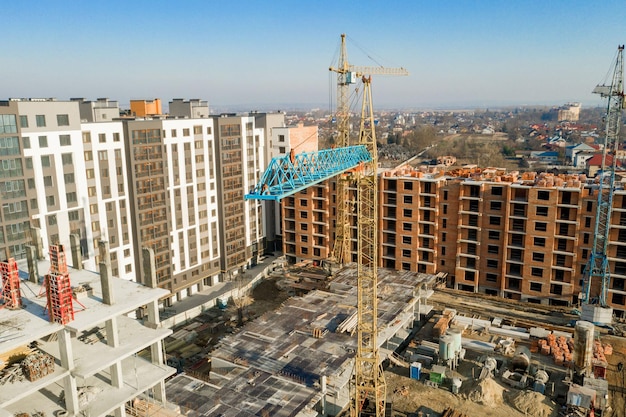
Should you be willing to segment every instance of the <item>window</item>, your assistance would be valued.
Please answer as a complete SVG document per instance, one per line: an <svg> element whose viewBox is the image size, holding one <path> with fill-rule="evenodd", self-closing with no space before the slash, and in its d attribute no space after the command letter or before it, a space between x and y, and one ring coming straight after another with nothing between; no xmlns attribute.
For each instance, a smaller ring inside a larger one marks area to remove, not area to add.
<svg viewBox="0 0 626 417"><path fill-rule="evenodd" d="M50 156L46 155L45 155L41 157L41 161L42 167L49 167L51 166L50 161Z"/></svg>
<svg viewBox="0 0 626 417"><path fill-rule="evenodd" d="M207 135L211 135L212 133L212 129L209 125L206 130L207 130Z"/></svg>
<svg viewBox="0 0 626 417"><path fill-rule="evenodd" d="M404 209L403 212L404 217L411 218L412 216L412 210L410 209Z"/></svg>
<svg viewBox="0 0 626 417"><path fill-rule="evenodd" d="M412 202L412 196L408 195L405 195L403 198L404 203L407 204L412 204L413 200Z"/></svg>
<svg viewBox="0 0 626 417"><path fill-rule="evenodd" d="M300 228L305 231L308 230L308 225L306 223L302 223Z"/></svg>
<svg viewBox="0 0 626 417"><path fill-rule="evenodd" d="M301 242L307 243L308 241L308 236L306 235L301 235Z"/></svg>
<svg viewBox="0 0 626 417"><path fill-rule="evenodd" d="M591 212L593 208L593 202L591 201L587 201L586 206L586 210L587 212Z"/></svg>
<svg viewBox="0 0 626 417"><path fill-rule="evenodd" d="M285 140L285 135L278 135L278 141L280 142L284 142Z"/></svg>
<svg viewBox="0 0 626 417"><path fill-rule="evenodd" d="M47 136L39 136L38 138L39 142L39 146L40 148L44 148L48 147L48 145Z"/></svg>
<svg viewBox="0 0 626 417"><path fill-rule="evenodd" d="M534 237L534 245L537 246L541 247L545 247L546 241L546 239L541 237Z"/></svg>
<svg viewBox="0 0 626 417"><path fill-rule="evenodd" d="M35 182L33 178L29 178L27 182L28 184L28 188L30 189L34 189L35 187Z"/></svg>
<svg viewBox="0 0 626 417"><path fill-rule="evenodd" d="M106 135L105 133L102 133L98 134L98 137L99 143L105 143L106 141Z"/></svg>
<svg viewBox="0 0 626 417"><path fill-rule="evenodd" d="M20 124L21 128L28 128L28 117L25 115L21 115L20 118Z"/></svg>
<svg viewBox="0 0 626 417"><path fill-rule="evenodd" d="M183 131L183 136L185 137L190 136L190 129L188 128L184 128Z"/></svg>
<svg viewBox="0 0 626 417"><path fill-rule="evenodd" d="M402 252L402 256L408 258L412 257L411 256L411 250L405 249L403 249Z"/></svg>
<svg viewBox="0 0 626 417"><path fill-rule="evenodd" d="M489 273L487 273L486 276L486 281L491 282L497 282L497 274Z"/></svg>
<svg viewBox="0 0 626 417"><path fill-rule="evenodd" d="M540 200L549 200L549 192L544 190L540 190L539 192L538 190L537 198Z"/></svg>
<svg viewBox="0 0 626 417"><path fill-rule="evenodd" d="M198 135L202 134L202 126L198 125L199 126L195 126L193 127L194 133L194 135Z"/></svg>
<svg viewBox="0 0 626 417"><path fill-rule="evenodd" d="M500 211L502 208L502 202L498 201L491 201L490 204L490 209L494 211Z"/></svg>
<svg viewBox="0 0 626 417"><path fill-rule="evenodd" d="M308 218L308 213L305 211L300 211L300 218L301 218L305 219Z"/></svg>
<svg viewBox="0 0 626 417"><path fill-rule="evenodd" d="M582 259L587 259L588 257L588 249L583 249L582 252Z"/></svg>
<svg viewBox="0 0 626 417"><path fill-rule="evenodd" d="M46 127L46 122L45 115L36 115L36 123L37 127Z"/></svg>
<svg viewBox="0 0 626 417"><path fill-rule="evenodd" d="M279 147L279 153L283 154L286 153L286 148L284 147Z"/></svg>
<svg viewBox="0 0 626 417"><path fill-rule="evenodd" d="M52 182L52 177L50 176L44 176L44 186L48 187L52 187L53 183Z"/></svg>
<svg viewBox="0 0 626 417"><path fill-rule="evenodd" d="M500 238L500 232L498 231L489 230L488 237L489 239L494 240L499 240Z"/></svg>
<svg viewBox="0 0 626 417"><path fill-rule="evenodd" d="M67 173L65 174L64 175L64 180L65 184L73 184L75 181L74 173Z"/></svg>
<svg viewBox="0 0 626 417"><path fill-rule="evenodd" d="M72 203L77 201L77 196L76 192L69 192L71 193L66 193L66 199L68 203Z"/></svg>
<svg viewBox="0 0 626 417"><path fill-rule="evenodd" d="M84 131L86 132L82 132L83 143L90 143L91 141L91 133L88 131Z"/></svg>
<svg viewBox="0 0 626 417"><path fill-rule="evenodd" d="M589 243L589 239L590 235L588 233L584 233L583 238L583 242L584 244L588 244Z"/></svg>
<svg viewBox="0 0 626 417"><path fill-rule="evenodd" d="M446 240L447 235L444 231L444 233L442 233L442 242L445 242Z"/></svg>
<svg viewBox="0 0 626 417"><path fill-rule="evenodd" d="M405 190L413 190L413 183L408 181L405 181L403 184L404 191Z"/></svg>
<svg viewBox="0 0 626 417"><path fill-rule="evenodd" d="M93 156L92 151L85 151L84 153L84 157L85 161L91 161L93 160Z"/></svg>
<svg viewBox="0 0 626 417"><path fill-rule="evenodd" d="M25 149L29 149L31 148L30 139L29 137L22 137L23 148Z"/></svg>
<svg viewBox="0 0 626 417"><path fill-rule="evenodd" d="M71 139L70 135L65 135L65 134L59 136L61 146L71 146Z"/></svg>
<svg viewBox="0 0 626 417"><path fill-rule="evenodd" d="M545 222L535 222L535 230L538 231L547 231L547 223Z"/></svg>
<svg viewBox="0 0 626 417"><path fill-rule="evenodd" d="M542 291L542 285L541 283L531 282L530 285L530 289L531 291L540 292Z"/></svg>
<svg viewBox="0 0 626 417"><path fill-rule="evenodd" d="M92 186L90 187L88 187L88 196L92 197L96 196L96 187Z"/></svg>
<svg viewBox="0 0 626 417"><path fill-rule="evenodd" d="M489 219L489 224L492 225L500 225L501 222L501 218L497 216L490 216Z"/></svg>
<svg viewBox="0 0 626 417"><path fill-rule="evenodd" d="M489 259L487 261L487 267L490 268L497 268L498 266L498 262L497 260Z"/></svg>
<svg viewBox="0 0 626 417"><path fill-rule="evenodd" d="M69 116L66 114L60 114L58 115L57 116L57 125L60 126L69 126Z"/></svg>
<svg viewBox="0 0 626 417"><path fill-rule="evenodd" d="M108 158L108 154L106 150L102 151L98 151L98 157L100 161L107 160Z"/></svg>
<svg viewBox="0 0 626 417"><path fill-rule="evenodd" d="M406 231L412 231L412 224L410 223L404 222L403 225L403 230Z"/></svg>
<svg viewBox="0 0 626 417"><path fill-rule="evenodd" d="M444 204L443 207L443 214L447 214L448 205L446 204Z"/></svg>
<svg viewBox="0 0 626 417"><path fill-rule="evenodd" d="M56 205L55 204L55 200L54 196L47 196L46 199L46 203L48 207Z"/></svg>
<svg viewBox="0 0 626 417"><path fill-rule="evenodd" d="M531 275L537 277L542 277L543 275L543 270L542 268L538 268L534 267L532 268L531 269Z"/></svg>
<svg viewBox="0 0 626 417"><path fill-rule="evenodd" d="M410 236L403 236L402 239L402 243L405 244L411 244L411 240L412 240Z"/></svg>
<svg viewBox="0 0 626 417"><path fill-rule="evenodd" d="M65 153L67 154L62 154L62 161L63 165L71 165L72 163L72 154L70 153Z"/></svg>
<svg viewBox="0 0 626 417"><path fill-rule="evenodd" d="M503 193L503 187L492 187L491 192L492 195L497 196L501 196Z"/></svg>
<svg viewBox="0 0 626 417"><path fill-rule="evenodd" d="M585 217L585 226L586 228L590 228L591 226L591 217Z"/></svg>
<svg viewBox="0 0 626 417"><path fill-rule="evenodd" d="M540 262L544 262L544 259L545 257L543 253L533 252L532 256L532 260L535 261Z"/></svg>
<svg viewBox="0 0 626 417"><path fill-rule="evenodd" d="M57 220L56 215L51 215L49 216L48 217L48 225L52 226L57 224Z"/></svg>
<svg viewBox="0 0 626 417"><path fill-rule="evenodd" d="M442 228L445 228L443 229L447 228L447 219L445 218L443 219L442 220Z"/></svg>
<svg viewBox="0 0 626 417"><path fill-rule="evenodd" d="M488 253L493 254L498 254L499 252L499 246L495 245L489 245L487 246L488 250Z"/></svg>
<svg viewBox="0 0 626 417"><path fill-rule="evenodd" d="M539 216L548 216L548 207L546 206L537 206L536 209L536 215Z"/></svg>
<svg viewBox="0 0 626 417"><path fill-rule="evenodd" d="M89 180L90 179L94 178L94 175L95 173L93 168L89 168L87 169L86 170L86 176Z"/></svg>

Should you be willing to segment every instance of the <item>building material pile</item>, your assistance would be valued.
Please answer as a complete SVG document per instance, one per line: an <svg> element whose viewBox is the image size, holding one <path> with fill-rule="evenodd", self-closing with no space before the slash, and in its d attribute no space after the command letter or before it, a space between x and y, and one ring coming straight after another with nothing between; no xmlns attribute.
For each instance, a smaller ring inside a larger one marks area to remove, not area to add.
<svg viewBox="0 0 626 417"><path fill-rule="evenodd" d="M54 358L47 354L36 352L28 355L22 360L11 365L3 370L0 376L0 385L24 381L26 379L32 382L42 378L51 373L54 372Z"/></svg>
<svg viewBox="0 0 626 417"><path fill-rule="evenodd" d="M25 376L28 380L32 382L42 378L54 372L55 367L54 358L50 355L39 352L28 355L21 363L21 366Z"/></svg>

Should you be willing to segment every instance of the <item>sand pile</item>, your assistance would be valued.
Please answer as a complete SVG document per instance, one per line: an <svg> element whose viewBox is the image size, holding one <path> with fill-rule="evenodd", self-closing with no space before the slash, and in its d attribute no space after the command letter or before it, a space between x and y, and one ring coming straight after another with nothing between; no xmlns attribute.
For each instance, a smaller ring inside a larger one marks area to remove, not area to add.
<svg viewBox="0 0 626 417"><path fill-rule="evenodd" d="M468 400L491 407L496 407L503 403L503 394L505 389L492 378L489 377L480 381L467 380L463 385L461 391Z"/></svg>
<svg viewBox="0 0 626 417"><path fill-rule="evenodd" d="M554 417L558 416L558 408L556 404L540 393L531 391L516 391L518 390L504 394L509 404L517 410L530 416L541 417Z"/></svg>

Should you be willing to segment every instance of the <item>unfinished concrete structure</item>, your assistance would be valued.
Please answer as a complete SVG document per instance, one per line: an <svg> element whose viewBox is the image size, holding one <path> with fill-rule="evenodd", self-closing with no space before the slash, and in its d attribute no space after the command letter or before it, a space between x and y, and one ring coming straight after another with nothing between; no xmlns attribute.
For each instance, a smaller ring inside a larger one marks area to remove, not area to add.
<svg viewBox="0 0 626 417"><path fill-rule="evenodd" d="M499 169L482 169L476 166L445 171L440 168L417 168L405 167L382 171L379 189L379 265L388 268L429 273L448 273L450 287L536 303L566 306L578 304L582 275L592 248L597 197L593 191L593 182L584 175L562 175L509 172ZM334 239L335 187L333 182L320 184L283 200L282 205L285 255L291 263L311 258L319 263L326 259ZM615 190L608 257L612 277L607 300L619 317L626 315L626 214L626 191ZM352 214L352 254L356 255L356 225ZM590 294L598 294L600 284L595 282Z"/></svg>
<svg viewBox="0 0 626 417"><path fill-rule="evenodd" d="M211 373L207 383L183 374L171 379L166 385L167 397L191 416L300 416L335 415L349 403L349 382L351 377L356 344L354 333L356 324L356 265L350 265L338 273L330 286L330 292L313 291L302 297L291 298L276 312L267 314L248 324L236 334L223 339L211 356ZM378 271L379 281L379 343L386 354L396 349L409 333L420 313L428 313L431 307L426 303L436 280L435 276L413 272L382 269Z"/></svg>
<svg viewBox="0 0 626 417"><path fill-rule="evenodd" d="M46 297L37 296L43 291L39 282L22 281L22 309L0 309L0 412L1 417L10 417L23 412L32 415L102 416L107 415L124 416L127 402L142 394L161 404L165 404L164 380L176 371L164 364L162 342L173 331L159 327L158 299L167 295L166 290L144 286L111 276L111 266L105 254L109 243L101 242L99 246L105 250L101 254L100 274L84 270L67 269L74 285L71 289L76 312L65 323L50 321ZM13 365L26 355L37 355L47 359L45 369L38 365L21 377L13 378L19 371L20 365ZM127 315L143 305L147 307L147 318L143 324ZM20 274L27 275L26 271L34 269L36 265L23 260L19 262ZM38 271L49 271L49 261L38 261ZM137 354L147 348L150 352L145 355ZM7 364L13 367L2 370ZM15 373L7 378L7 372Z"/></svg>

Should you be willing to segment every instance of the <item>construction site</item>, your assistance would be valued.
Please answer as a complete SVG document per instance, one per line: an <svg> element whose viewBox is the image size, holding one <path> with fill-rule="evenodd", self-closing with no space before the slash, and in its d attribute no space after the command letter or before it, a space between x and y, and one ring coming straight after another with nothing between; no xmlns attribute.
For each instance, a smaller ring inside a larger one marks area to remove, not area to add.
<svg viewBox="0 0 626 417"><path fill-rule="evenodd" d="M273 158L256 187L244 196L246 200L277 202L336 177L336 222L332 253L318 265L308 261L289 267L283 258L271 271L252 278L256 288L237 287L193 311L178 313L173 329L165 328L161 320L168 313L158 305L170 292L156 285L163 266L152 248L142 248L144 285L113 278L107 241L99 242L100 273L70 268L64 246L50 244L48 261L31 246L28 259L18 263L11 258L0 264L2 283L0 322L0 417L93 416L232 417L245 416L508 417L524 416L553 417L624 416L626 408L624 323L617 320L606 298L610 287L609 246L616 166L603 166L603 174L593 185L597 204L592 251L581 277L580 311L565 302L552 304L479 293L478 287L452 286L447 273L384 268L378 242L384 235L378 224L380 206L379 171L372 97L372 75L409 75L403 68L357 67L348 63L343 34L339 62L329 70L337 74L337 148ZM596 88L608 100L605 153L617 149L624 103L622 50L620 46L611 85ZM350 134L349 88L358 83L361 99L358 136ZM465 199L470 212L478 212L479 195L469 193ZM422 241L419 251L435 254L437 241ZM477 269L468 265L470 256L451 255L460 268ZM70 248L73 265L80 265L80 249L77 243ZM422 218L421 224L431 224L433 219ZM327 211L323 203L314 210Z"/></svg>

